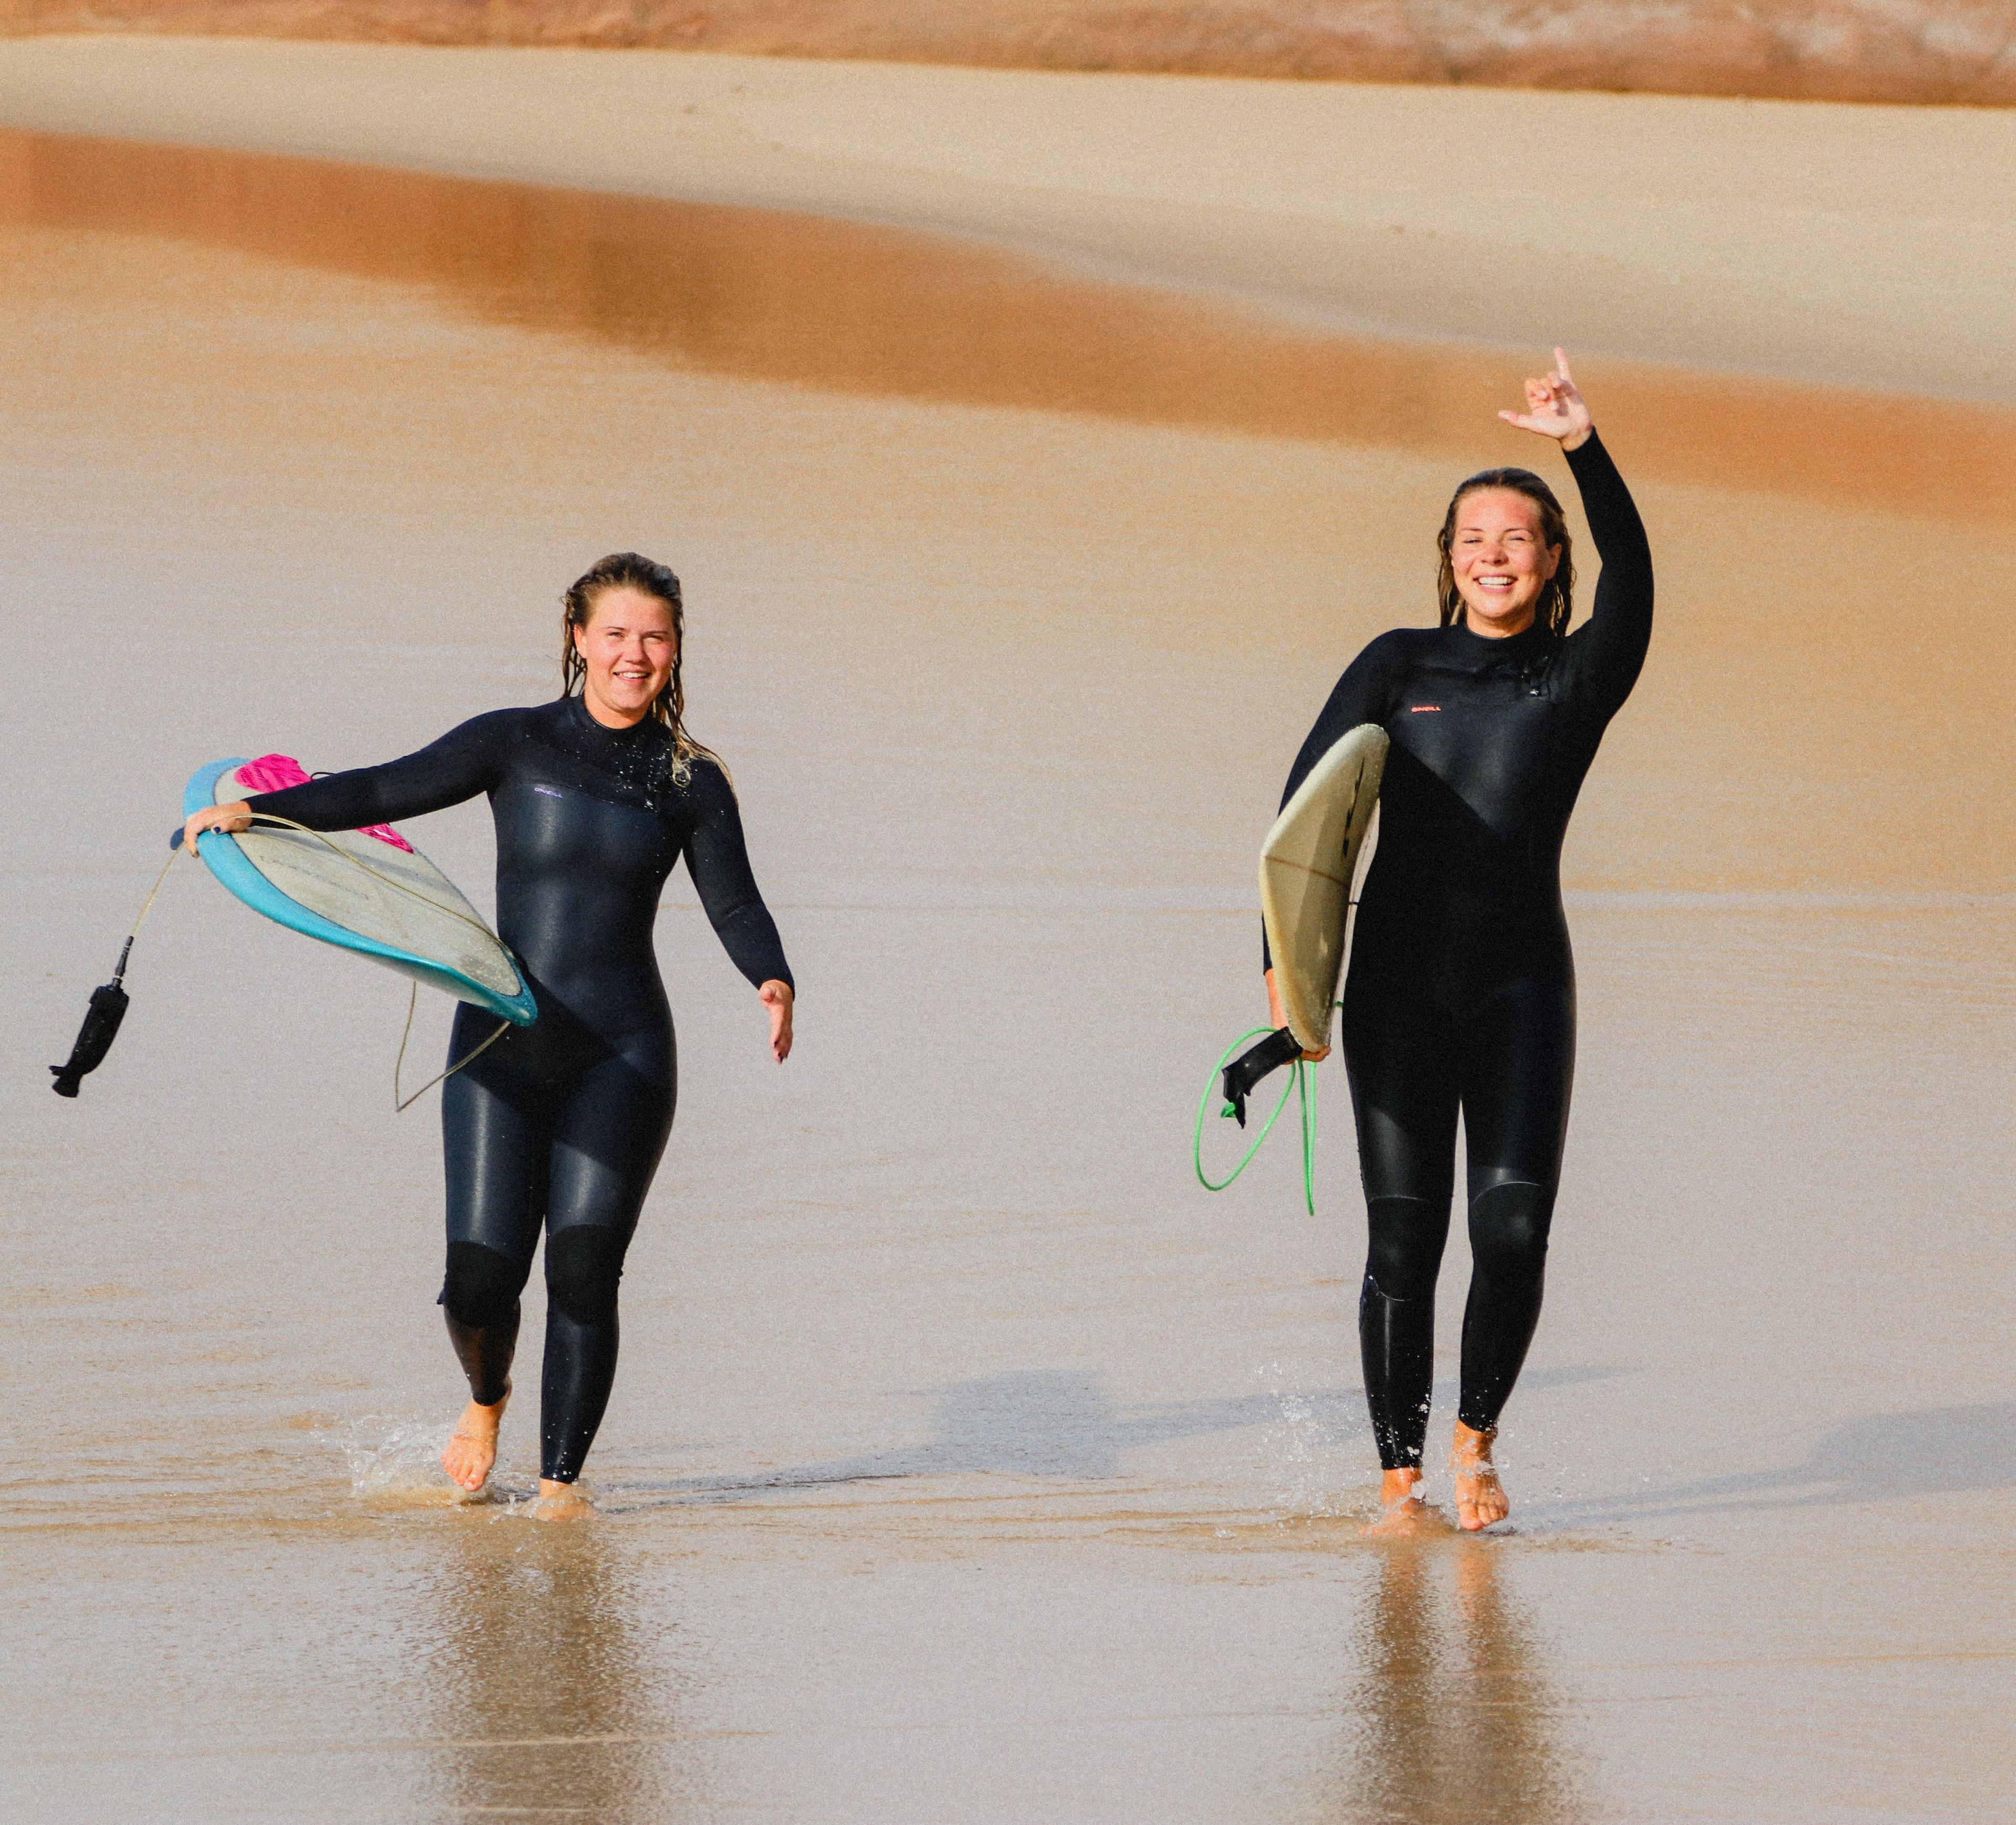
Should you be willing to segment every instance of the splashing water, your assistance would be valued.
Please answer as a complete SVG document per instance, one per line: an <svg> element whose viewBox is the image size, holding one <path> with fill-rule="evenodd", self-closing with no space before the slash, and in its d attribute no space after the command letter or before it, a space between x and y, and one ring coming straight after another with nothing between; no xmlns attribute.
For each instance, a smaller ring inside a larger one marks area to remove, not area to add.
<svg viewBox="0 0 2016 1825"><path fill-rule="evenodd" d="M1276 1477L1286 1479L1273 1496L1273 1505L1284 1518L1332 1517L1342 1512L1337 1492L1348 1475L1341 1451L1342 1441L1320 1411L1317 1398L1305 1392L1276 1387L1274 1391L1277 1416L1263 1429L1262 1439L1268 1467ZM1258 1372L1279 1382L1280 1365Z"/></svg>
<svg viewBox="0 0 2016 1825"><path fill-rule="evenodd" d="M482 1492L474 1497L449 1481L441 1466L441 1454L452 1434L452 1424L432 1420L388 1420L377 1418L358 1420L349 1427L342 1447L350 1473L352 1495L362 1500L397 1506L453 1505L476 1500L515 1504L537 1496L536 1481L499 1467Z"/></svg>

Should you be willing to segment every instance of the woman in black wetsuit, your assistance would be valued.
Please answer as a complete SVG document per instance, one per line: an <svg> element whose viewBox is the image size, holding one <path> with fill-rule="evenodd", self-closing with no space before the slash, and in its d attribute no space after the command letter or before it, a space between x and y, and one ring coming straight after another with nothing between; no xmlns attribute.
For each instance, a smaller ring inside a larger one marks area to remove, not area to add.
<svg viewBox="0 0 2016 1825"><path fill-rule="evenodd" d="M1460 1524L1473 1531L1505 1517L1509 1508L1491 1459L1496 1427L1535 1328L1568 1114L1575 1035L1575 977L1559 881L1560 851L1575 799L1607 724L1634 686L1650 641L1654 589L1649 546L1639 515L1557 349L1553 374L1526 382L1527 412L1499 416L1562 445L1603 564L1589 620L1568 632L1574 574L1569 536L1553 491L1528 470L1488 470L1460 484L1441 531L1441 628L1395 629L1374 639L1345 671L1295 761L1283 804L1335 740L1358 724L1377 723L1389 734L1377 850L1362 887L1341 1024L1370 1223L1359 1323L1367 1398L1384 1472L1382 1532L1416 1526L1432 1375L1435 1287L1450 1220L1458 1110L1467 1144L1468 1227L1474 1266L1462 1331L1460 1396L1452 1464ZM1276 1026L1284 1024L1268 968Z"/></svg>
<svg viewBox="0 0 2016 1825"><path fill-rule="evenodd" d="M526 1281L543 1227L549 1305L542 1393L542 1512L560 1516L586 1506L574 1487L607 1403L617 1356L617 1287L625 1255L671 1125L676 1091L675 1040L651 938L660 889L682 855L715 933L769 1010L772 1049L780 1063L791 1050L794 980L748 863L735 794L724 768L682 726L681 587L671 570L631 553L603 559L566 593L561 697L543 706L479 715L412 756L196 813L186 830L243 830L255 814L268 812L317 830L351 829L411 818L487 793L498 833L497 923L531 986L540 1011L445 1080L442 1111L447 1192L447 1270L441 1301L472 1398L443 1456L450 1476L471 1492L482 1488L494 1463ZM467 1058L490 1034L488 1017L465 1004L455 1020L450 1058Z"/></svg>

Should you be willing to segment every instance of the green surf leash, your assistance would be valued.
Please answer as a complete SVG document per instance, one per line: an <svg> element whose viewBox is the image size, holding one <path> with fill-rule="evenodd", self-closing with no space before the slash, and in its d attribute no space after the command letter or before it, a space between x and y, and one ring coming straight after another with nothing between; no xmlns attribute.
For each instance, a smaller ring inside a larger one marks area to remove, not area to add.
<svg viewBox="0 0 2016 1825"><path fill-rule="evenodd" d="M1223 1179L1214 1182L1207 1174L1202 1161L1202 1136L1215 1096L1219 1099L1220 1118L1231 1118L1235 1112L1232 1103L1225 1101L1222 1080L1226 1067L1242 1048L1275 1031L1266 1028L1249 1030L1226 1048L1218 1060L1199 1104L1193 1135L1193 1165L1200 1183L1209 1192L1223 1191L1236 1181L1258 1154L1293 1094L1298 1095L1305 1200L1308 1214L1316 1215L1313 1186L1317 1124L1316 1096L1310 1061L1298 1056L1291 1064L1290 1075L1275 1106L1232 1172Z"/></svg>

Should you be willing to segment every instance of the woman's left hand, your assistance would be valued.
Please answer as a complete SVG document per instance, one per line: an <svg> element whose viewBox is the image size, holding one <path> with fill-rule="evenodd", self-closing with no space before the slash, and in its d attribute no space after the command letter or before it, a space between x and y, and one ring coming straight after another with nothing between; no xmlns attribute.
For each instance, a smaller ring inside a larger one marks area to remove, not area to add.
<svg viewBox="0 0 2016 1825"><path fill-rule="evenodd" d="M1574 382L1565 351L1557 346L1554 350L1555 370L1546 377L1527 379L1524 386L1528 409L1525 414L1502 410L1497 416L1514 427L1557 440L1565 451L1578 448L1590 436L1593 425L1589 409Z"/></svg>
<svg viewBox="0 0 2016 1825"><path fill-rule="evenodd" d="M771 1028L770 1042L775 1057L781 1064L789 1056L793 1044L793 1011L795 993L790 984L774 978L763 984L758 991L759 998L769 1012Z"/></svg>
<svg viewBox="0 0 2016 1825"><path fill-rule="evenodd" d="M197 840L202 833L214 830L234 834L250 829L254 816L248 802L239 801L232 804L204 806L189 816L183 828L183 843L192 855L196 855Z"/></svg>

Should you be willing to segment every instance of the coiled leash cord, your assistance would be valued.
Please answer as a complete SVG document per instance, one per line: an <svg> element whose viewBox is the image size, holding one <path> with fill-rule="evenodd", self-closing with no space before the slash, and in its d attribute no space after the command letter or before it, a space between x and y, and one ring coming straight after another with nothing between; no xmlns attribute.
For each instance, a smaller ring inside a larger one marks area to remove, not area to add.
<svg viewBox="0 0 2016 1825"><path fill-rule="evenodd" d="M1317 1128L1317 1099L1311 1062L1302 1056L1301 1047L1288 1029L1252 1028L1222 1053L1200 1100L1193 1135L1193 1164L1199 1182L1208 1192L1224 1191L1241 1175L1269 1136L1292 1093L1298 1096L1302 1148L1302 1178L1307 1214L1316 1215L1313 1188ZM1245 1098L1258 1082L1285 1062L1291 1073L1275 1105L1241 1157L1226 1178L1215 1182L1206 1173L1202 1158L1202 1136L1214 1096L1220 1100L1219 1116L1245 1123ZM1262 1043L1242 1053L1240 1049L1257 1039Z"/></svg>

